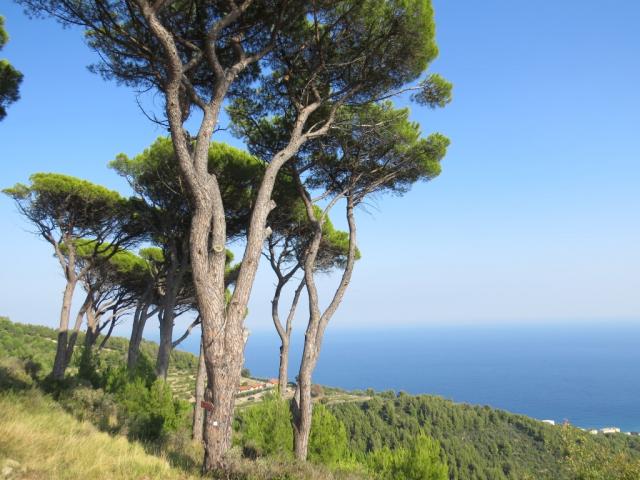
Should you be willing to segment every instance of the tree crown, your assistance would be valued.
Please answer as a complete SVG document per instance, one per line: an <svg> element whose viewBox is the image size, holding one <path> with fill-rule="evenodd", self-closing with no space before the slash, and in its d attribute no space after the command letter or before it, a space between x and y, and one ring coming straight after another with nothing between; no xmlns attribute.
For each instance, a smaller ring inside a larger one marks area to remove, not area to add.
<svg viewBox="0 0 640 480"><path fill-rule="evenodd" d="M22 213L43 232L52 233L56 231L79 238L84 237L95 237L102 241L114 233L113 228L116 224L125 224L132 218L128 202L116 192L99 185L67 175L52 173L35 173L30 178L31 184L27 185L19 183L2 191L14 199Z"/></svg>

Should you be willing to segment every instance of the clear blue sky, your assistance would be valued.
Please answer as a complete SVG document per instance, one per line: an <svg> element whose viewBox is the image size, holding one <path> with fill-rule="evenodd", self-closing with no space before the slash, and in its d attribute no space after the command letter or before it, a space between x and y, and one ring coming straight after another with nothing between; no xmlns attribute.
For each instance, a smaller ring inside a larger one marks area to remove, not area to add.
<svg viewBox="0 0 640 480"><path fill-rule="evenodd" d="M640 21L640 2L628 0L604 3L591 0L521 2L492 0L485 2L435 0L440 57L431 68L455 83L454 102L441 112L414 107L412 116L426 132L441 131L453 140L439 179L416 187L404 198L381 198L360 214L359 246L363 253L350 289L334 323L344 327L476 322L531 322L628 319L640 319ZM96 60L77 30L64 30L53 21L28 20L16 5L2 1L2 10L11 39L2 54L25 74L21 100L10 108L7 118L0 125L0 167L2 187L11 185L38 171L56 171L76 175L127 192L125 184L105 167L118 152L136 154L163 132L139 113L133 92L88 73L86 65ZM56 325L63 279L47 245L30 233L9 199L0 199L1 248L0 253L0 313L19 321ZM263 269L255 286L248 323L252 329L272 329L268 316L272 279ZM332 279L322 281L327 289Z"/></svg>

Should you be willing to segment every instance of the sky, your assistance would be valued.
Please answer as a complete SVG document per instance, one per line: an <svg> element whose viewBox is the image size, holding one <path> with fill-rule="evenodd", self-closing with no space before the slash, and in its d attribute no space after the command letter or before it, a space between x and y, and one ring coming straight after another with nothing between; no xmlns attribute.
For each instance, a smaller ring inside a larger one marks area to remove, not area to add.
<svg viewBox="0 0 640 480"><path fill-rule="evenodd" d="M412 119L419 122L425 135L438 130L452 141L439 178L416 186L404 197L379 197L357 212L359 249L363 252L344 302L332 322L335 328L392 328L434 324L640 321L640 30L640 3L632 0L603 3L590 0L538 1L490 0L486 2L434 0L440 57L429 68L454 82L454 102L440 111L412 105ZM85 67L98 59L85 45L80 30L63 28L51 20L30 20L15 3L1 2L10 41L0 54L25 74L20 98L0 124L0 182L2 187L25 181L33 172L54 171L85 178L129 194L127 185L106 166L120 151L135 156L165 131L142 116L133 91L90 73ZM49 245L33 234L8 197L0 198L0 313L16 321L56 326L64 281ZM270 302L274 281L264 264L254 286L247 323L252 330L271 329ZM322 278L321 293L327 299L337 277ZM224 132L214 139L242 145ZM161 104L152 95L142 102Z"/></svg>

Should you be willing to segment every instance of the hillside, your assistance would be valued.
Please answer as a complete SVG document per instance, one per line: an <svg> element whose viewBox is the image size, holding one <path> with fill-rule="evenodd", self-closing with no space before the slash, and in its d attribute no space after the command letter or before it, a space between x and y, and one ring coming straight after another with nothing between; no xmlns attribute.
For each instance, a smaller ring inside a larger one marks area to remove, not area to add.
<svg viewBox="0 0 640 480"><path fill-rule="evenodd" d="M173 394L157 382L118 391L108 386L121 381L117 370L123 363L127 346L127 339L113 338L101 355L102 367L112 371L112 378L96 389L80 381L55 394L56 401L39 393L38 386L51 366L55 345L55 330L44 327L18 324L0 317L0 457L15 460L28 470L41 467L30 451L48 451L63 464L78 461L75 442L85 435L92 442L91 455L122 455L124 463L111 464L105 460L104 468L80 473L86 478L142 478L186 478L170 468L181 468L185 475L196 475L200 448L189 444L190 407L186 400L191 394L197 357L185 352L174 352L170 381ZM328 412L328 436L319 442L339 444L343 436L345 444L331 447L340 451L330 462L351 471L350 476L313 470L282 478L361 478L363 468L384 451L409 451L419 435L424 434L438 442L451 480L498 480L519 479L590 480L637 479L640 439L621 434L589 436L573 428L548 425L536 420L487 407L459 404L433 396L386 392L364 397L325 386L315 398ZM236 443L253 457L264 457L267 465L273 466L272 455L277 453L290 470L290 441L291 429L287 405L267 402L254 402L259 407L253 415L251 405L238 411ZM90 423L113 434L124 434L132 441L142 441L146 448L170 460L171 465L146 454L123 436L109 437L96 430ZM147 407L149 403L156 405L164 423L149 430ZM157 348L153 342L144 342L144 353L152 358ZM119 476L130 470L144 472L132 477ZM52 478L75 478L58 471ZM281 478L265 473L261 476L245 478ZM320 451L318 462L326 463L326 455ZM56 446L67 445L62 453ZM241 462L242 468L254 468ZM284 468L279 462L276 472Z"/></svg>
<svg viewBox="0 0 640 480"><path fill-rule="evenodd" d="M0 316L0 358L9 357L32 361L38 370L38 375L46 374L52 367L55 354L57 333L55 329L43 326L13 322L7 318ZM168 380L172 387L174 395L186 400L190 398L194 389L198 358L191 353L175 349L171 354L171 360ZM114 336L110 338L101 355L107 365L120 365L126 358L128 343L128 339ZM158 349L157 343L143 340L140 347L141 351L147 358L152 359L156 357ZM80 332L77 340L70 371L71 375L76 372L80 349L84 342L84 333Z"/></svg>
<svg viewBox="0 0 640 480"><path fill-rule="evenodd" d="M194 477L178 469L171 467L167 459L147 453L142 445L128 441L125 437L113 436L101 432L88 422L80 422L64 411L56 402L39 395L12 395L0 394L0 466L3 478L20 479L97 479L189 479Z"/></svg>
<svg viewBox="0 0 640 480"><path fill-rule="evenodd" d="M344 423L348 431L352 450L361 454L387 446L393 448L404 446L421 430L439 441L447 460L451 480L499 480L516 479L557 480L573 478L566 465L566 430L561 426L552 426L527 417L485 407L454 403L437 397L424 395L418 396L385 394L377 396L371 400L359 404L349 403L333 406L332 410L338 419ZM611 452L620 451L630 452L635 456L640 455L640 438L618 434L588 438L588 441L600 444Z"/></svg>

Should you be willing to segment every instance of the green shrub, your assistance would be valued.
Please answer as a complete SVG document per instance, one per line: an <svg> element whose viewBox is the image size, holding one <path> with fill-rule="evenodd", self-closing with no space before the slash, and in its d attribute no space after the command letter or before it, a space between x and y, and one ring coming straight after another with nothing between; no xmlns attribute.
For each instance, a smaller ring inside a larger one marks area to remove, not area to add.
<svg viewBox="0 0 640 480"><path fill-rule="evenodd" d="M374 475L381 480L445 480L449 478L447 466L442 461L439 443L421 432L409 448L400 448L393 450L386 448L375 451L368 455L369 468Z"/></svg>
<svg viewBox="0 0 640 480"><path fill-rule="evenodd" d="M116 400L120 406L129 437L145 440L154 440L159 439L169 433L177 430L180 425L181 414L184 409L180 402L174 400L170 387L164 380L157 380L148 387L143 378L135 377L126 383L122 389L115 394Z"/></svg>
<svg viewBox="0 0 640 480"><path fill-rule="evenodd" d="M67 391L62 394L59 399L59 403L70 413L80 420L90 422L97 426L102 430L115 433L121 430L123 426L119 413L118 405L112 394L106 393L101 389L95 389L88 385L81 384Z"/></svg>
<svg viewBox="0 0 640 480"><path fill-rule="evenodd" d="M99 374L100 366L100 357L94 354L92 348L83 347L78 362L78 378L90 382L95 389L103 386L103 377Z"/></svg>
<svg viewBox="0 0 640 480"><path fill-rule="evenodd" d="M34 384L32 377L28 373L28 367L25 362L16 358L4 358L0 360L0 390L23 390L31 388Z"/></svg>
<svg viewBox="0 0 640 480"><path fill-rule="evenodd" d="M235 425L238 436L235 442L242 447L245 456L253 458L273 455L287 458L291 458L293 453L293 436L292 419L288 402L272 394L266 394L262 401L250 407L244 408L237 413ZM349 452L348 437L344 426L324 405L315 404L313 409L312 424L309 442L308 458L312 463L334 466L351 462L352 458Z"/></svg>
<svg viewBox="0 0 640 480"><path fill-rule="evenodd" d="M290 410L287 402L272 394L266 394L262 401L252 406L239 411L235 423L236 429L240 435L238 442L242 447L246 456L253 457L268 455L292 456L293 434Z"/></svg>
<svg viewBox="0 0 640 480"><path fill-rule="evenodd" d="M337 419L323 404L315 404L313 409L312 424L309 441L308 457L311 462L332 466L350 460L349 446L347 433L344 424Z"/></svg>

